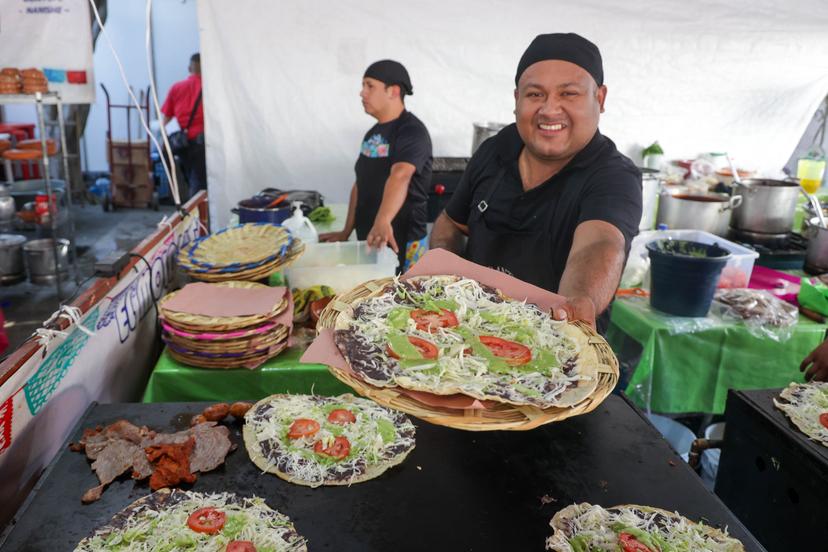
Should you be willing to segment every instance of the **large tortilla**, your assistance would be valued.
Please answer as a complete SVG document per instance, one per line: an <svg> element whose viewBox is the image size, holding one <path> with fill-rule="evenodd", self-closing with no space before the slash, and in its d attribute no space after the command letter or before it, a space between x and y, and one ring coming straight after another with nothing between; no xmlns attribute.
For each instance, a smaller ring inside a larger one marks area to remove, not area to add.
<svg viewBox="0 0 828 552"><path fill-rule="evenodd" d="M259 407L270 404L278 404L279 400L290 396L276 394L261 400L248 410L243 429L243 437L249 456L256 466L264 472L271 473L288 482L311 487L326 486L347 486L376 478L389 469L402 463L414 447L413 437L414 433L414 426L403 414L386 409L370 401L347 394L336 397L312 397L318 401L351 404L356 408L362 405L387 412L389 421L393 423L399 435L410 431L411 444L399 453L387 456L376 462L370 462L362 458L355 458L354 461L365 460L364 466L360 467L359 471L346 479L339 479L332 477L325 477L317 481L313 481L300 477L282 468L279 460L284 454L280 448L269 458L264 452L260 438L255 429L255 419ZM399 444L392 441L389 446Z"/></svg>
<svg viewBox="0 0 828 552"><path fill-rule="evenodd" d="M176 489L162 489L137 500L119 512L106 524L96 530L94 534L82 540L75 548L75 552L94 552L111 548L100 543L100 537L104 539L111 535L123 534L132 517L144 515L148 511L160 512L158 519L162 519L180 505L189 503L189 507L185 510L188 514L200 507L205 500L219 508L231 506L244 510L252 501L260 499L246 499L230 493L211 495ZM268 520L278 522L278 529L269 529L266 523L256 524L257 531L275 531L274 539L284 544L277 549L278 552L307 552L306 540L298 535L287 517L277 511L262 505L258 507L265 510ZM190 535L185 528L183 532L196 539L204 539L198 545L198 550L209 550L224 551L228 538L220 535L207 536L194 532ZM168 547L169 539L160 544ZM152 529L153 533L163 529L159 528Z"/></svg>
<svg viewBox="0 0 828 552"><path fill-rule="evenodd" d="M590 343L590 337L574 324L562 323L557 329L576 343L579 353L573 373L583 377L568 388L551 404L539 405L528 402L520 402L507 400L502 397L479 391L473 391L451 382L444 381L437 385L426 385L405 376L396 376L391 382L368 378L358 363L352 362L347 350L340 346L340 350L351 368L355 373L373 385L380 387L400 387L416 391L428 392L437 395L452 395L460 393L482 400L489 400L509 404L547 407L570 407L579 403L592 394L597 387L600 364L597 353ZM387 286L373 292L369 295L352 303L349 308L340 312L335 321L334 330L348 330L354 325L354 311L362 303L383 295L389 292ZM435 278L451 278L461 280L456 276L423 276L409 279L408 282L414 283ZM510 299L498 290L500 298Z"/></svg>
<svg viewBox="0 0 828 552"><path fill-rule="evenodd" d="M581 510L593 506L587 503L570 505L556 513L550 522L550 526L554 529L554 534L547 541L545 549L556 552L574 552L568 541L575 535L569 534L571 530L571 520L579 515ZM683 519L701 530L704 535L718 542L729 545L728 552L746 552L741 542L718 529L710 526L693 522L676 513L653 507L628 504L607 508L606 510L634 509L648 513L656 513L668 518L675 520Z"/></svg>
<svg viewBox="0 0 828 552"><path fill-rule="evenodd" d="M797 428L812 440L828 447L828 429L821 424L819 420L820 415L828 412L828 382L810 382L805 384L791 383L787 388L783 389L778 398L773 400L775 406L785 414Z"/></svg>

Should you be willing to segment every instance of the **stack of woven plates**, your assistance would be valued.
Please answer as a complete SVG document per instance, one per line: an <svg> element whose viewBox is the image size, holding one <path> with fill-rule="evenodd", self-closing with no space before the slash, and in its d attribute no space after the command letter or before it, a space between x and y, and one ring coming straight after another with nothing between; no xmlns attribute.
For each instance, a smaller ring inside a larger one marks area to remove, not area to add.
<svg viewBox="0 0 828 552"><path fill-rule="evenodd" d="M228 228L198 239L188 248L182 250L178 257L179 265L194 279L210 282L235 281L256 281L266 278L271 274L288 266L304 252L304 244L279 225L267 223L249 223Z"/></svg>
<svg viewBox="0 0 828 552"><path fill-rule="evenodd" d="M169 355L181 363L204 368L255 368L281 352L286 347L292 322L292 313L288 309L292 302L289 293L285 293L265 314L238 316L209 316L173 310L167 307L178 292L174 292L165 296L159 303L159 309L162 327L162 340L166 343ZM251 289L268 287L254 282L232 281L213 284L217 288L215 293L220 294L222 288Z"/></svg>

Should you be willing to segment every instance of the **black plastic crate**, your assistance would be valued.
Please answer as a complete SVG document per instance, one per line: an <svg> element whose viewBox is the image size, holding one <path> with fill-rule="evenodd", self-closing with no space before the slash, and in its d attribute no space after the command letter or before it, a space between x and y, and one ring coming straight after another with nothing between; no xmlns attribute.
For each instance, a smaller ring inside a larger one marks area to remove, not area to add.
<svg viewBox="0 0 828 552"><path fill-rule="evenodd" d="M782 412L775 408L772 401L781 390L730 391L725 414L727 427L714 491L769 551L828 550L828 519L825 514L825 507L828 503L828 448L810 440L796 428Z"/></svg>

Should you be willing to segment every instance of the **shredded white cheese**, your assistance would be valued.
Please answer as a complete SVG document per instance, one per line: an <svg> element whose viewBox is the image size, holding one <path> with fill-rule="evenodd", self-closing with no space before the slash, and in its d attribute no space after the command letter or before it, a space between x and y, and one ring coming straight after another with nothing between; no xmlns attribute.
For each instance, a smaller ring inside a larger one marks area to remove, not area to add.
<svg viewBox="0 0 828 552"><path fill-rule="evenodd" d="M268 400L272 407L264 417L257 416L258 405L248 411L245 422L253 431L259 444L270 442L274 452L268 456L265 448L261 450L271 464L281 471L310 484L321 484L329 480L342 480L338 475L352 472L352 476L361 474L368 465L375 464L394 456L392 449L403 449L406 453L414 447L414 425L401 414L394 413L368 400L346 395L335 397L325 397L302 395L277 395ZM338 461L314 452L315 443L321 440L326 448L338 436L345 436L350 444L350 452L346 458ZM298 439L290 439L287 434L291 425L299 418L314 420L320 425L319 431L311 436ZM340 408L348 410L355 416L356 422L340 425L327 421L330 411Z"/></svg>
<svg viewBox="0 0 828 552"><path fill-rule="evenodd" d="M223 552L232 540L252 541L259 552L297 552L306 550L306 540L297 535L288 517L268 507L262 498L255 497L238 500L232 493L207 494L175 490L186 495L186 499L174 504L154 509L150 504L139 507L126 520L122 526L104 527L78 545L75 552L88 552L122 550L141 552L174 552L188 550ZM226 515L225 524L222 530L216 534L198 533L189 528L187 521L189 516L197 510L206 507L215 507Z"/></svg>
<svg viewBox="0 0 828 552"><path fill-rule="evenodd" d="M561 330L563 322L557 321L534 304L495 297L473 279L437 276L417 281L423 288L417 291L407 290L402 281L395 281L393 291L361 302L359 314L352 326L359 338L383 352L373 358L360 358L359 362L374 368L390 364L396 368L389 381L375 383L439 392L447 387L456 389L463 393L481 398L499 396L517 404L532 404L544 407L553 405L571 384L586 377L575 372L569 375L563 371L564 364L577 358L580 351L578 344ZM492 336L522 344L531 350L533 360L526 365L507 370L494 371L489 360L470 351L465 334ZM452 301L457 307L453 311L460 325L454 328L438 328L430 332L418 330L414 318L408 318L406 330L394 329L389 321L389 316L396 308L414 308L428 301ZM387 354L388 337L395 332L421 338L434 344L439 350L437 360L415 365L397 362ZM414 304L402 305L395 299L402 296Z"/></svg>
<svg viewBox="0 0 828 552"><path fill-rule="evenodd" d="M828 413L828 382L811 382L806 384L792 383L779 395L782 400L774 400L775 406L781 410L810 438L828 445L828 429L819 420L820 416Z"/></svg>
<svg viewBox="0 0 828 552"><path fill-rule="evenodd" d="M656 512L629 507L604 508L600 506L583 503L568 508L563 524L567 526L564 539L552 537L547 542L547 549L559 552L571 552L579 550L587 550L591 552L615 552L622 549L619 540L619 533L627 533L635 536L638 530L647 535L637 537L638 541L649 540L649 547L656 552L666 551L677 552L735 552L742 551L743 547L739 541L727 536L726 530L721 530L722 535L713 535L705 525L693 523L677 513L669 516ZM589 548L578 548L581 543Z"/></svg>

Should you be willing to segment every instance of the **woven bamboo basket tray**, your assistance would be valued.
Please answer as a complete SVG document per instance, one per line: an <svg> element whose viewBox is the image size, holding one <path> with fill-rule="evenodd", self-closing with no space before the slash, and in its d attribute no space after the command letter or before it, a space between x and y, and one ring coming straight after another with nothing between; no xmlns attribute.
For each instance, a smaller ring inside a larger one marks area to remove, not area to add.
<svg viewBox="0 0 828 552"><path fill-rule="evenodd" d="M223 330L233 330L262 324L271 320L283 312L287 308L288 302L285 298L274 306L270 312L265 315L233 316L219 317L172 311L165 308L165 303L174 297L179 292L175 291L168 294L159 300L159 311L161 318L176 328L186 331L193 331L197 332ZM227 281L215 284L219 287L240 288L249 289L268 286L261 284L244 281Z"/></svg>
<svg viewBox="0 0 828 552"><path fill-rule="evenodd" d="M163 316L160 319L178 330L194 334L198 334L206 332L215 333L249 332L255 333L257 329L265 325L277 323L277 318L281 315L281 311L279 314L270 317L263 320L256 320L244 321L228 325L222 325L206 326L186 324L171 321Z"/></svg>
<svg viewBox="0 0 828 552"><path fill-rule="evenodd" d="M188 341L203 343L213 343L232 342L248 338L259 336L263 336L276 331L280 323L276 321L277 316L272 321L268 321L254 326L234 329L228 331L202 327L184 328L180 323L171 323L167 320L162 318L162 330L166 333L170 334Z"/></svg>
<svg viewBox="0 0 828 552"><path fill-rule="evenodd" d="M278 355L288 346L286 341L281 344L272 348L270 352L253 356L242 358L212 359L208 358L196 357L192 355L180 354L168 347L167 352L173 359L183 364L200 368L211 369L223 369L246 368L251 369L249 365L254 362L257 366Z"/></svg>
<svg viewBox="0 0 828 552"><path fill-rule="evenodd" d="M164 332L162 334L162 338L165 343L172 344L179 348L184 348L192 352L215 353L238 353L259 350L275 345L286 338L288 331L286 327L280 326L265 334L242 339L219 341L206 341L192 340Z"/></svg>
<svg viewBox="0 0 828 552"><path fill-rule="evenodd" d="M353 374L331 366L328 368L334 376L360 394L384 406L399 410L433 424L471 431L514 430L528 430L547 424L590 412L599 406L613 390L619 378L618 361L605 339L583 322L573 322L588 338L589 346L593 347L599 360L597 385L594 391L578 403L569 407L552 407L544 409L529 405L515 405L500 403L493 407L484 409L458 409L434 407L401 393L399 388L386 388L374 386L363 381ZM366 282L350 291L338 296L322 311L316 329L334 328L337 316L355 301L365 297L391 282L392 277Z"/></svg>
<svg viewBox="0 0 828 552"><path fill-rule="evenodd" d="M238 271L257 267L284 256L291 247L292 237L288 231L281 226L268 223L249 223L230 227L197 239L191 246L178 255L182 263L189 266L191 270L217 272L225 270Z"/></svg>
<svg viewBox="0 0 828 552"><path fill-rule="evenodd" d="M304 244L297 239L294 239L294 246L282 257L254 269L246 270L235 272L220 272L216 273L202 272L193 272L185 269L191 278L202 281L215 283L227 281L257 281L265 279L271 274L279 271L290 266L304 251Z"/></svg>

